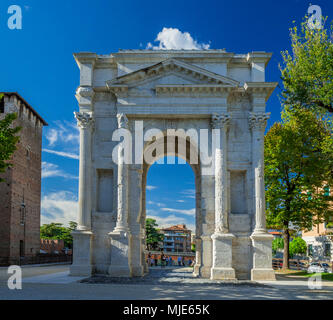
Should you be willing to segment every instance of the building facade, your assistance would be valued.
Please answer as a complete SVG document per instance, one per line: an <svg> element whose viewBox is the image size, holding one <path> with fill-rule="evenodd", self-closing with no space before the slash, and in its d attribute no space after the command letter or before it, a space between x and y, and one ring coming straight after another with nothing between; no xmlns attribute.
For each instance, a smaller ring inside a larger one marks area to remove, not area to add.
<svg viewBox="0 0 333 320"><path fill-rule="evenodd" d="M4 118L6 114L15 112L19 115L14 124L23 128L19 131L20 140L14 153L11 160L13 166L8 169L5 173L0 175L6 180L0 184L0 264L17 264L24 258L36 255L40 250L40 214L41 192L41 162L42 128L47 124L39 114L17 93L5 93L0 103L0 119Z"/></svg>
<svg viewBox="0 0 333 320"><path fill-rule="evenodd" d="M315 261L331 261L333 258L333 223L323 223L313 227L312 230L302 232L302 236L303 240L307 243L307 255Z"/></svg>
<svg viewBox="0 0 333 320"><path fill-rule="evenodd" d="M107 274L120 277L141 276L148 271L145 256L146 185L148 170L155 161L167 155L180 157L191 165L195 178L196 263L194 267L194 274L205 278L218 279L275 279L272 263L271 243L273 238L266 230L265 212L264 161L264 132L269 115L266 111L266 103L278 83L265 82L265 68L272 54L261 51L239 54L218 50L123 50L107 55L83 52L74 55L80 70L80 84L76 92L79 108L75 115L80 131L80 161L78 227L74 233L72 275Z"/></svg>
<svg viewBox="0 0 333 320"><path fill-rule="evenodd" d="M333 217L330 217L329 221L324 222L313 226L311 230L303 231L302 236L303 240L307 243L307 253L308 257L315 261L329 261L333 259ZM325 196L333 196L333 190L326 185L325 189ZM333 210L333 203L331 203L330 209Z"/></svg>
<svg viewBox="0 0 333 320"><path fill-rule="evenodd" d="M191 230L187 229L185 224L181 224L173 226L172 226L168 228L161 229L161 230L164 235L163 245L163 249L165 253L174 252L191 252Z"/></svg>

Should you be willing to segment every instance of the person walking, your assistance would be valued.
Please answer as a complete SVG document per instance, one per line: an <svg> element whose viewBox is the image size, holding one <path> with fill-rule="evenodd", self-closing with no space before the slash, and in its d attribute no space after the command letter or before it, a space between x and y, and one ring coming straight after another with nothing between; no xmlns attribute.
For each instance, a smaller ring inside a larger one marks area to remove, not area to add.
<svg viewBox="0 0 333 320"><path fill-rule="evenodd" d="M149 251L147 259L147 264L150 265L151 263L151 254Z"/></svg>
<svg viewBox="0 0 333 320"><path fill-rule="evenodd" d="M164 254L162 252L161 259L161 267L165 267L165 262L166 258Z"/></svg>
<svg viewBox="0 0 333 320"><path fill-rule="evenodd" d="M182 259L180 255L178 258L178 266L181 266Z"/></svg>

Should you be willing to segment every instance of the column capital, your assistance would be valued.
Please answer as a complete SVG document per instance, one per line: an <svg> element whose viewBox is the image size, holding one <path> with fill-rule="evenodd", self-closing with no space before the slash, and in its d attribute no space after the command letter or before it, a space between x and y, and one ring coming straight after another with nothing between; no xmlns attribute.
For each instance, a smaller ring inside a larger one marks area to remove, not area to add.
<svg viewBox="0 0 333 320"><path fill-rule="evenodd" d="M228 129L230 122L231 117L229 113L223 113L219 114L215 113L216 114L212 114L211 123L213 129L220 129L225 128L223 129Z"/></svg>
<svg viewBox="0 0 333 320"><path fill-rule="evenodd" d="M267 120L269 119L270 115L270 113L260 112L250 112L249 115L249 125L251 129L263 130L266 128Z"/></svg>
<svg viewBox="0 0 333 320"><path fill-rule="evenodd" d="M128 119L126 115L127 114L121 113L119 113L117 114L118 128L123 128L128 129Z"/></svg>
<svg viewBox="0 0 333 320"><path fill-rule="evenodd" d="M77 121L78 128L79 127L83 129L92 128L94 124L94 120L92 114L87 112L74 112L74 115Z"/></svg>

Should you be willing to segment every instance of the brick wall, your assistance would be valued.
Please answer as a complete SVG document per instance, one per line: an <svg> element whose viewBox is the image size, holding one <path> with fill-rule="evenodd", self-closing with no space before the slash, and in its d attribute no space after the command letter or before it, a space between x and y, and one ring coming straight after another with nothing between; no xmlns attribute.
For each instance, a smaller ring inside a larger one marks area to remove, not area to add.
<svg viewBox="0 0 333 320"><path fill-rule="evenodd" d="M10 263L16 261L20 256L20 250L23 250L24 256L33 256L40 252L40 208L41 186L41 155L42 133L42 122L34 113L34 112L14 95L5 96L5 112L9 110L18 112L18 118L14 124L23 127L19 133L20 139L17 148L11 160L13 167L7 170L5 175L6 183L0 183L0 192L1 200L4 196L5 201L0 201L0 214L1 222L0 233L0 258L8 257ZM23 223L21 218L23 202L25 206L25 218ZM20 241L23 241L23 245L20 245Z"/></svg>

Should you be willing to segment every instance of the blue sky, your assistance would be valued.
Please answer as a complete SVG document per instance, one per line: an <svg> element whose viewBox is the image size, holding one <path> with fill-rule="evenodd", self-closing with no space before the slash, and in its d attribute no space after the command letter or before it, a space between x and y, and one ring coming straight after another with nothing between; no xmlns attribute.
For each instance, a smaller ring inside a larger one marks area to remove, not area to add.
<svg viewBox="0 0 333 320"><path fill-rule="evenodd" d="M161 1L62 0L54 1L36 0L14 1L0 0L0 33L1 37L0 66L0 91L18 91L45 119L50 124L44 131L43 147L42 214L42 222L58 221L63 222L75 219L78 181L78 132L73 119L73 111L79 109L74 94L79 82L79 70L72 56L73 52L88 51L104 54L124 49L145 49L148 43L158 46L154 40L164 27L178 29L182 32L189 32L192 38L199 44L209 44L211 49L225 48L228 52L243 53L262 50L274 53L266 71L268 81L279 81L280 75L277 64L281 61L280 51L290 47L289 30L294 19L298 25L307 11L310 2L301 0L263 1L225 1L221 0L191 1ZM194 178L191 168L187 165L154 165L149 172L148 185L152 186L147 192L147 206L148 214L158 217L161 223L184 223L194 226L193 202ZM22 30L11 30L7 27L8 7L13 4L21 6L23 18ZM267 127L280 118L279 89L277 89L267 104L267 111L272 113ZM328 0L311 3L320 6L324 15L332 21L333 9L333 1Z"/></svg>

